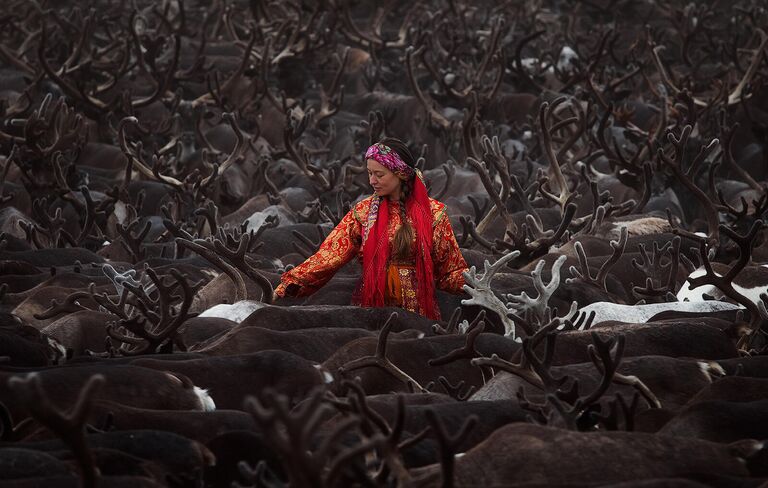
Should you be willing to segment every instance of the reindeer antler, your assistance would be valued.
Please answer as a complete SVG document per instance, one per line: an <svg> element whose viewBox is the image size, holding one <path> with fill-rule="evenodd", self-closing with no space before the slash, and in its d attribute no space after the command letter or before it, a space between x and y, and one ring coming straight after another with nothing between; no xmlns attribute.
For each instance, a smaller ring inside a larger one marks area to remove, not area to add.
<svg viewBox="0 0 768 488"><path fill-rule="evenodd" d="M672 143L674 151L674 159L661 148L656 152L659 158L667 167L671 169L676 178L691 192L704 209L709 231L708 243L715 249L719 246L719 223L718 208L707 194L696 185L693 179L700 165L719 143L719 139L713 139L707 144L701 145L698 153L686 171L682 166L686 158L686 146L692 130L692 125L685 125L682 130L679 138L670 131L666 137ZM675 233L681 233L676 228Z"/></svg>
<svg viewBox="0 0 768 488"><path fill-rule="evenodd" d="M519 313L522 311L527 319L531 315L537 319L539 326L552 320L551 314L551 310L548 304L550 299L560 285L560 270L568 256L560 255L553 264L551 270L551 278L549 283L545 284L541 275L545 262L543 259L538 262L535 269L531 273L534 286L539 295L535 298L529 297L525 291L518 295L507 294L506 298L510 301L507 305L508 308ZM570 312L565 316L561 318L563 321L574 316L578 304L574 301L571 306Z"/></svg>
<svg viewBox="0 0 768 488"><path fill-rule="evenodd" d="M85 433L85 426L92 404L92 398L105 381L105 377L99 374L91 376L80 391L75 405L69 412L65 413L54 406L42 386L40 375L36 373L29 373L26 377L12 376L8 381L8 385L27 407L32 417L56 434L73 452L78 461L78 466L84 487L95 488L98 477L98 472L88 445Z"/></svg>
<svg viewBox="0 0 768 488"><path fill-rule="evenodd" d="M361 423L361 417L353 417L339 422L327 435L318 448L312 448L310 441L330 407L322 402L323 390L319 387L296 409L291 410L288 398L269 389L258 398L250 396L245 399L245 408L253 417L280 456L286 475L292 485L322 488L326 486L334 486L337 478L341 475L342 469L351 459L381 447L386 443L387 437L380 433L364 437L352 447L347 448L338 441L345 434L357 433L355 428Z"/></svg>
<svg viewBox="0 0 768 488"><path fill-rule="evenodd" d="M713 269L709 254L709 245L705 242L700 243L699 252L705 272L701 277L689 278L690 290L706 284L715 286L724 294L746 308L750 314L750 322L754 330L759 328L760 318L760 312L756 303L746 297L734 288L733 280L751 260L752 248L756 235L764 226L763 221L757 220L746 234L739 234L726 225L719 225L719 230L736 243L739 248L739 258L728 270L724 275L717 274Z"/></svg>
<svg viewBox="0 0 768 488"><path fill-rule="evenodd" d="M519 251L514 251L506 254L492 264L486 259L484 263L484 272L481 274L478 273L475 266L473 266L463 273L466 283L463 287L464 291L470 294L471 298L462 300L462 305L477 305L488 309L496 313L501 320L505 328L505 335L510 336L515 340L515 323L508 317L509 311L502 301L495 295L490 285L494 275L510 261L521 255Z"/></svg>
<svg viewBox="0 0 768 488"><path fill-rule="evenodd" d="M577 241L574 247L577 253L580 264L581 270L578 270L575 266L571 266L569 269L574 278L566 278L566 283L572 283L578 280L597 286L603 290L608 291L606 287L606 280L611 268L616 264L621 257L625 249L628 237L628 231L627 226L621 226L620 237L618 241L611 240L610 245L613 251L611 255L603 264L599 269L597 274L594 278L590 271L586 254L581 243Z"/></svg>
<svg viewBox="0 0 768 488"><path fill-rule="evenodd" d="M178 330L185 321L192 316L188 312L197 289L202 286L203 280L191 285L183 275L176 269L171 269L170 273L175 281L169 284L165 283L152 268L147 267L147 274L156 287L159 297L155 300L150 299L141 287L127 281L122 285L137 297L136 305L142 314L119 320L117 325L129 331L134 335L130 336L119 332L112 323L107 326L108 336L124 344L119 350L126 355L138 355L148 351L157 352L159 348L171 343L175 344L182 349L186 348L178 339ZM173 302L180 297L173 295L175 290L180 287L182 291L181 302L175 311Z"/></svg>
<svg viewBox="0 0 768 488"><path fill-rule="evenodd" d="M486 311L482 310L469 327L467 332L465 345L461 348L449 352L442 356L428 360L427 365L434 366L445 365L460 359L466 358L470 360L476 357L482 357L481 353L476 350L475 343L477 338L483 331L485 327L484 318Z"/></svg>
<svg viewBox="0 0 768 488"><path fill-rule="evenodd" d="M129 147L125 134L127 126L139 126L139 120L135 117L130 116L124 118L119 122L117 131L120 146L124 154L137 170L149 178L166 184L182 192L184 184L175 178L163 175L158 172L158 168L151 169L144 164L140 154Z"/></svg>
<svg viewBox="0 0 768 488"><path fill-rule="evenodd" d="M447 432L443 422L432 409L427 409L425 413L430 424L437 437L440 448L440 457L442 480L442 486L446 488L453 488L454 468L456 453L460 445L465 441L471 430L477 423L480 419L475 415L468 416L456 433L451 435Z"/></svg>
<svg viewBox="0 0 768 488"><path fill-rule="evenodd" d="M423 392L428 392L418 382L395 365L387 358L387 339L393 325L393 320L398 316L397 312L392 312L380 331L375 354L372 356L368 356L350 361L339 368L339 372L343 374L346 372L366 367L378 367L405 384L411 391L416 390Z"/></svg>

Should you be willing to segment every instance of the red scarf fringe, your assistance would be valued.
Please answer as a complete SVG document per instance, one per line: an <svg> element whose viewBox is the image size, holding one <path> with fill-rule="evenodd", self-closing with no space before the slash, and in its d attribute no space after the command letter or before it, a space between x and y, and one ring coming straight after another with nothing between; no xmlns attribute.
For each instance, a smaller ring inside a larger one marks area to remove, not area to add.
<svg viewBox="0 0 768 488"><path fill-rule="evenodd" d="M437 320L439 316L435 301L434 270L432 258L433 218L427 191L421 179L414 176L414 189L406 203L406 212L412 223L416 236L416 248L414 256L418 286L417 297L420 307L426 317ZM380 204L376 221L369 233L363 251L363 272L361 296L361 305L369 307L383 307L386 283L386 268L390 252L390 244L387 237L389 214L389 198L382 198Z"/></svg>

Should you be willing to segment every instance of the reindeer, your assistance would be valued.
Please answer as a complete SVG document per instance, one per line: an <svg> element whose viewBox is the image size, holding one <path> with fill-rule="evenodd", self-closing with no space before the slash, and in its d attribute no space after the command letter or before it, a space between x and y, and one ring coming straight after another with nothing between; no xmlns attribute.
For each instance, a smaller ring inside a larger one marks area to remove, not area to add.
<svg viewBox="0 0 768 488"><path fill-rule="evenodd" d="M674 478L683 483L757 483L763 471L759 424L740 421L762 406L765 341L766 183L766 11L752 1L710 5L614 1L564 5L551 2L314 2L173 0L101 3L93 8L14 0L0 14L0 264L0 392L3 481L13 485L150 485L455 486L461 484L612 484ZM311 298L271 301L280 274L312 253L353 204L369 194L361 155L367 145L391 134L409 142L433 196L443 201L468 263L466 295L438 298L447 320L437 323L400 311L347 306L360 271L354 262ZM737 419L716 432L693 423ZM238 411L202 412L214 405Z"/></svg>

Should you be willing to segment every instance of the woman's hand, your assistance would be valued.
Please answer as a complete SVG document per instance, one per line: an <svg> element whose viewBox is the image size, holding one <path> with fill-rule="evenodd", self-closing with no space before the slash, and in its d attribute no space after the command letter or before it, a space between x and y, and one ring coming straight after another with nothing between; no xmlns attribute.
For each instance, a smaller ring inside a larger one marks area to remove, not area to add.
<svg viewBox="0 0 768 488"><path fill-rule="evenodd" d="M278 289L274 289L272 295L272 303L275 303L277 300L288 297L293 297L297 296L299 291L301 287L296 284L289 284L284 288L283 295L278 295L277 290Z"/></svg>
<svg viewBox="0 0 768 488"><path fill-rule="evenodd" d="M290 283L285 289L285 293L284 296L287 297L296 297L298 294L301 287L300 285L294 283Z"/></svg>

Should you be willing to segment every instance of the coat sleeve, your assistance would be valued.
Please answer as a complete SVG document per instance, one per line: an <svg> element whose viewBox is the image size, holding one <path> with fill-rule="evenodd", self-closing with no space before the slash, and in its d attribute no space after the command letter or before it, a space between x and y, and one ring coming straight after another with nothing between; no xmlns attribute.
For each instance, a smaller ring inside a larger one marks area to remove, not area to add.
<svg viewBox="0 0 768 488"><path fill-rule="evenodd" d="M354 209L351 209L325 239L316 253L300 264L281 276L281 283L275 288L275 294L280 297L284 297L288 285L294 284L300 287L296 296L305 296L310 295L319 289L331 279L335 273L355 256L360 248L362 236L361 231L362 226L356 217Z"/></svg>
<svg viewBox="0 0 768 488"><path fill-rule="evenodd" d="M435 270L436 287L447 292L457 294L463 292L464 278L462 273L468 269L465 259L462 255L447 214L443 211L438 215L433 234L433 244L434 254L433 258Z"/></svg>

